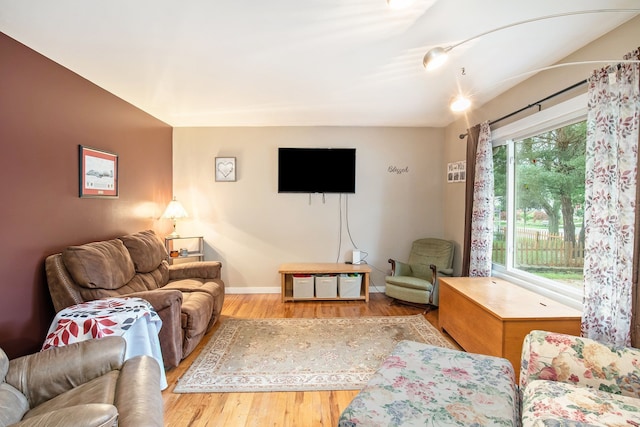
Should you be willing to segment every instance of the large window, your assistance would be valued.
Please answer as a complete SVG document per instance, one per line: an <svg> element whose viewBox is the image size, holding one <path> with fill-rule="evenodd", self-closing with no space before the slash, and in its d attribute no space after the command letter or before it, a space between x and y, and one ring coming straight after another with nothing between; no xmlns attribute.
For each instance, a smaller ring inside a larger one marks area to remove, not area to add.
<svg viewBox="0 0 640 427"><path fill-rule="evenodd" d="M586 99L582 96L497 130L493 134L493 145L495 208L493 254L494 272L523 281L532 286L545 288L577 301L581 299L583 282L584 239L583 208L584 204L586 127L585 117Z"/></svg>

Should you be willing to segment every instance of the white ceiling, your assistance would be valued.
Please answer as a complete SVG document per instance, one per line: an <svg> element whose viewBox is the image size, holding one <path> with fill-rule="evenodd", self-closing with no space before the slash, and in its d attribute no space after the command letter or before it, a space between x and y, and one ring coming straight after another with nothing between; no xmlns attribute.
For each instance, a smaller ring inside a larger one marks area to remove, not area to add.
<svg viewBox="0 0 640 427"><path fill-rule="evenodd" d="M454 48L450 62L431 75L422 68L422 58L431 46L447 46L492 29L528 19L579 10L640 8L640 0L419 0L408 10L391 10L384 0L247 0L224 1L208 0L0 0L0 31L21 42L172 126L291 126L316 125L357 126L444 126L456 119L446 106L459 86L474 95L474 104L480 105L522 80L508 78L554 63L633 17L634 13L602 13L554 18L504 29Z"/></svg>

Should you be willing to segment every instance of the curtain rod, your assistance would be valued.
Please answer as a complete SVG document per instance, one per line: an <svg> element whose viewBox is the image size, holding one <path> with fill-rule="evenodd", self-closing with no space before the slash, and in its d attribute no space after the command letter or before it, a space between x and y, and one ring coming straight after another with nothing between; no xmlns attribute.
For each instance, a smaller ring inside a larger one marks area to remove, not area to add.
<svg viewBox="0 0 640 427"><path fill-rule="evenodd" d="M550 95L542 99L537 101L517 110L499 118L489 122L489 125L492 125L522 112L528 109L537 106L540 110L541 106L540 104L549 100L564 93L574 89L587 83L589 79L585 79L561 90ZM459 134L459 139L464 139L469 133Z"/></svg>

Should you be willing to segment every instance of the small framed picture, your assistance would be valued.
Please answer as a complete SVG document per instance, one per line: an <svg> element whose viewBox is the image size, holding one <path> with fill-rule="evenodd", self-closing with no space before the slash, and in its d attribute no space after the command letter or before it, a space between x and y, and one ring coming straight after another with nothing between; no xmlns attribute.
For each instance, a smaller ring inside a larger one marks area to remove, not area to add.
<svg viewBox="0 0 640 427"><path fill-rule="evenodd" d="M231 182L236 181L236 157L215 157L215 181Z"/></svg>
<svg viewBox="0 0 640 427"><path fill-rule="evenodd" d="M79 145L79 197L118 198L118 155L106 151Z"/></svg>
<svg viewBox="0 0 640 427"><path fill-rule="evenodd" d="M459 162L448 163L447 168L447 183L464 182L466 179L466 161L457 161Z"/></svg>

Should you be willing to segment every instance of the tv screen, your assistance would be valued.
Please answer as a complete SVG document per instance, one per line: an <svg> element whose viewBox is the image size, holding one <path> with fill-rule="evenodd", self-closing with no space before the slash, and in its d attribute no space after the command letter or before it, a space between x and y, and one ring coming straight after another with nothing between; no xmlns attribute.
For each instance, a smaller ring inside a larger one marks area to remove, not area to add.
<svg viewBox="0 0 640 427"><path fill-rule="evenodd" d="M300 193L355 193L356 157L356 150L352 148L279 148L278 167L278 192L283 193L293 192Z"/></svg>

